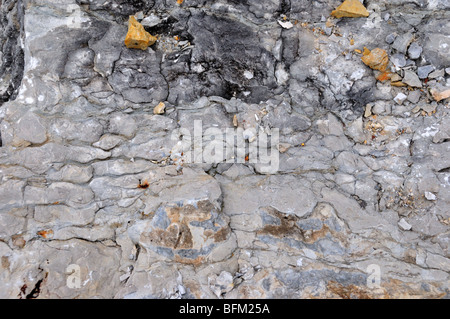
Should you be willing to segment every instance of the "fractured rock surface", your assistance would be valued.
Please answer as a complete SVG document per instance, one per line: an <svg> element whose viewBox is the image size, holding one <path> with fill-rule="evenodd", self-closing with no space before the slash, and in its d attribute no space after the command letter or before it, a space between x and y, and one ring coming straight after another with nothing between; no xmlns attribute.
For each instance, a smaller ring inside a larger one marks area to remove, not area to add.
<svg viewBox="0 0 450 319"><path fill-rule="evenodd" d="M450 6L447 1L420 1L420 6L408 1L283 1L175 1L25 0L0 3L0 135L0 298L448 298L450 263L450 131L449 90ZM125 45L130 15L158 40L132 49ZM380 269L379 284L373 286L374 269Z"/></svg>

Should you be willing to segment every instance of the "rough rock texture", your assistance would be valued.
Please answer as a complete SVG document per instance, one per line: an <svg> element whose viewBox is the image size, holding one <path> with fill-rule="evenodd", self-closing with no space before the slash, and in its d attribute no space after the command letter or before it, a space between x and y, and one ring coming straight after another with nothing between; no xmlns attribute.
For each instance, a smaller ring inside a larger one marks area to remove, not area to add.
<svg viewBox="0 0 450 319"><path fill-rule="evenodd" d="M3 104L0 108L0 298L448 298L450 263L450 142L449 77L450 20L449 1L365 0L368 17L334 19L331 14L342 1L271 1L53 0L1 1L0 10L0 94ZM158 36L156 43L145 50L127 48L124 44L130 14L143 23L146 32ZM382 68L372 70L360 58L376 49L382 53ZM235 144L223 134L228 128L235 132L238 147L220 153L216 143ZM196 138L198 120L209 133L206 138ZM263 160L269 158L276 169L268 169ZM259 159L252 151L258 142Z"/></svg>

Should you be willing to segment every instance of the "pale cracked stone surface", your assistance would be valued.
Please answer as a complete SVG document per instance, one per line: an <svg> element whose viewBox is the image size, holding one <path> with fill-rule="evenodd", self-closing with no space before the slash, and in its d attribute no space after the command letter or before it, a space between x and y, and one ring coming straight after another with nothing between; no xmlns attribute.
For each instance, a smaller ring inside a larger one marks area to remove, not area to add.
<svg viewBox="0 0 450 319"><path fill-rule="evenodd" d="M450 121L449 98L435 99L432 92L446 92L450 86L450 54L449 1L363 1L369 16L338 19L330 16L342 0L294 1L177 1L9 0L0 3L0 260L0 298L449 298L450 289ZM145 50L128 49L124 44L129 16L134 14L150 34L158 36L156 43ZM368 67L361 59L364 49L387 52L385 75ZM220 153L214 145L236 145L223 134L227 129L236 134L237 148ZM197 138L199 121L215 138ZM262 152L256 161L250 149L256 145ZM270 158L273 170L264 165L262 158ZM271 139L261 142L260 138L270 133ZM378 273L379 285L372 284ZM154 109L164 104L164 112Z"/></svg>

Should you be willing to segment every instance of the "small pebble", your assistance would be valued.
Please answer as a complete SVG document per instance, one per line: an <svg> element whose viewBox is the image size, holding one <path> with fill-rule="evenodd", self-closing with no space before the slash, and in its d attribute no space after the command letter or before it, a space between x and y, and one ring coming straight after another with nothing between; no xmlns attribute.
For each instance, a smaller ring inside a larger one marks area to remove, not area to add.
<svg viewBox="0 0 450 319"><path fill-rule="evenodd" d="M396 67L401 68L405 66L406 64L406 59L404 55L402 54L393 54L390 59L391 61Z"/></svg>
<svg viewBox="0 0 450 319"><path fill-rule="evenodd" d="M444 69L440 69L442 70L437 70L433 72L428 75L428 78L433 79L441 77L443 77L445 73L444 74Z"/></svg>
<svg viewBox="0 0 450 319"><path fill-rule="evenodd" d="M412 226L403 218L398 222L398 226L403 230L408 231L412 229Z"/></svg>
<svg viewBox="0 0 450 319"><path fill-rule="evenodd" d="M393 33L391 34L389 34L385 39L385 40L388 44L392 44L395 40L397 36L397 34Z"/></svg>
<svg viewBox="0 0 450 319"><path fill-rule="evenodd" d="M422 87L422 83L417 75L417 74L410 70L405 70L403 79L403 83L405 83L412 87L420 88Z"/></svg>
<svg viewBox="0 0 450 319"><path fill-rule="evenodd" d="M370 103L366 105L365 110L364 117L366 117L366 118L371 116L372 114L372 110L373 104Z"/></svg>
<svg viewBox="0 0 450 319"><path fill-rule="evenodd" d="M416 103L419 101L421 94L422 93L418 90L414 90L416 91L411 91L408 95L408 101L410 101L410 102L415 104Z"/></svg>
<svg viewBox="0 0 450 319"><path fill-rule="evenodd" d="M400 105L404 103L403 102L407 99L407 96L405 94L400 92L400 93L397 94L397 95L394 99L395 102Z"/></svg>
<svg viewBox="0 0 450 319"><path fill-rule="evenodd" d="M436 195L430 192L425 192L424 194L426 199L431 201L435 201L437 199Z"/></svg>
<svg viewBox="0 0 450 319"><path fill-rule="evenodd" d="M409 47L408 52L408 56L412 59L418 59L422 53L423 48L416 43L418 42L413 42Z"/></svg>
<svg viewBox="0 0 450 319"><path fill-rule="evenodd" d="M419 79L426 79L431 72L435 69L434 66L430 65L428 65L424 66L418 67L417 71L418 73Z"/></svg>

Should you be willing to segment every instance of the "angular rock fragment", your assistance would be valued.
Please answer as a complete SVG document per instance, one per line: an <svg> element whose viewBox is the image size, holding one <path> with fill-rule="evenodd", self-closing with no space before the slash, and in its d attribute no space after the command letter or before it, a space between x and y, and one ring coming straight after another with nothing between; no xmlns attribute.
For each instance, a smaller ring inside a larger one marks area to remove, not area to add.
<svg viewBox="0 0 450 319"><path fill-rule="evenodd" d="M427 66L422 66L417 69L419 79L426 79L431 72L435 69L434 66L430 65L425 65Z"/></svg>
<svg viewBox="0 0 450 319"><path fill-rule="evenodd" d="M129 21L129 28L124 42L127 47L130 48L145 50L156 42L157 38L153 36L145 30L143 26L138 22L134 16L130 16Z"/></svg>
<svg viewBox="0 0 450 319"><path fill-rule="evenodd" d="M164 103L162 102L161 102L156 106L155 107L153 111L154 114L163 114L165 113L165 109L166 107Z"/></svg>
<svg viewBox="0 0 450 319"><path fill-rule="evenodd" d="M142 20L141 23L144 26L152 27L159 24L162 21L158 16L154 15L150 15Z"/></svg>
<svg viewBox="0 0 450 319"><path fill-rule="evenodd" d="M393 64L397 67L400 68L404 67L406 64L406 59L404 55L400 54L393 54L390 59Z"/></svg>
<svg viewBox="0 0 450 319"><path fill-rule="evenodd" d="M437 70L429 74L428 77L431 79L435 79L441 77L443 77L445 74L444 69L439 69L441 70Z"/></svg>
<svg viewBox="0 0 450 319"><path fill-rule="evenodd" d="M404 83L412 87L422 88L422 84L417 74L410 70L405 70L404 78L403 79L403 83Z"/></svg>
<svg viewBox="0 0 450 319"><path fill-rule="evenodd" d="M426 191L424 194L425 198L430 201L435 201L437 199L436 195L430 192Z"/></svg>
<svg viewBox="0 0 450 319"><path fill-rule="evenodd" d="M445 90L440 92L435 89L432 89L431 92L434 99L438 102L444 99L450 98L450 89Z"/></svg>
<svg viewBox="0 0 450 319"><path fill-rule="evenodd" d="M361 17L368 17L369 13L362 3L357 0L345 0L340 6L335 9L337 10L332 11L331 15L337 18L348 17L354 18Z"/></svg>
<svg viewBox="0 0 450 319"><path fill-rule="evenodd" d="M388 35L387 35L385 39L385 41L389 44L395 43L394 42L397 36L397 34L393 33Z"/></svg>
<svg viewBox="0 0 450 319"><path fill-rule="evenodd" d="M392 49L393 48L399 52L405 54L407 53L408 48L412 41L413 41L414 37L413 33L409 32L407 33L406 33L397 37L392 45Z"/></svg>
<svg viewBox="0 0 450 319"><path fill-rule="evenodd" d="M362 58L361 58L364 63L371 68L375 70L378 70L383 72L385 71L387 67L389 62L389 58L387 53L384 49L377 48L370 51L366 49Z"/></svg>
<svg viewBox="0 0 450 319"><path fill-rule="evenodd" d="M408 101L410 101L410 102L415 104L416 103L419 101L421 94L420 90L415 90L417 91L413 91L408 94Z"/></svg>
<svg viewBox="0 0 450 319"><path fill-rule="evenodd" d="M403 218L398 222L398 226L403 230L408 231L412 229L412 226Z"/></svg>
<svg viewBox="0 0 450 319"><path fill-rule="evenodd" d="M405 94L401 93L399 93L394 99L395 102L400 105L404 103L403 102L407 99L407 96Z"/></svg>
<svg viewBox="0 0 450 319"><path fill-rule="evenodd" d="M282 28L283 27L285 29L291 29L294 25L289 21L283 21L279 20L278 22Z"/></svg>
<svg viewBox="0 0 450 319"><path fill-rule="evenodd" d="M418 59L420 56L422 52L423 48L416 43L418 42L413 42L410 46L408 50L408 54L409 58L414 59Z"/></svg>

